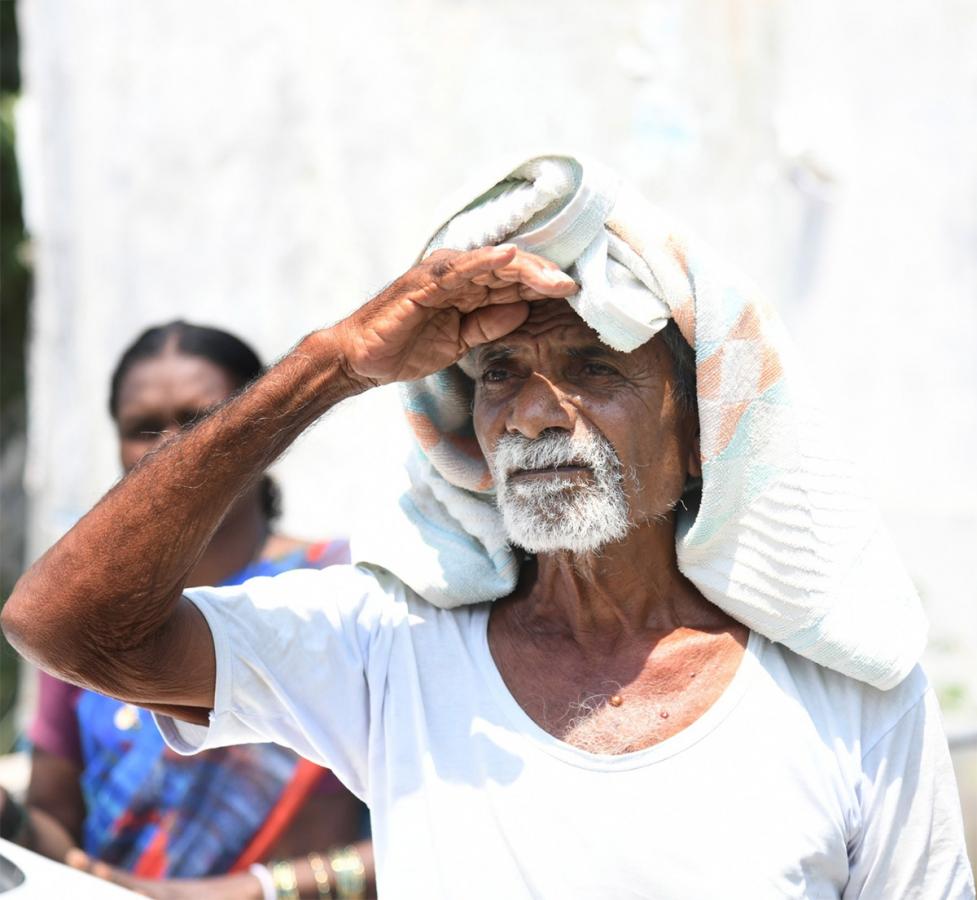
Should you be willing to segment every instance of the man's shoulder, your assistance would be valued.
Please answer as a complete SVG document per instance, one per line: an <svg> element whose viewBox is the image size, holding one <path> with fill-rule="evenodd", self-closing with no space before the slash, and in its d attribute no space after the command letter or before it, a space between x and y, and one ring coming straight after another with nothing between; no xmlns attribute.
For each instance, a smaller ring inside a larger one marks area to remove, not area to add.
<svg viewBox="0 0 977 900"><path fill-rule="evenodd" d="M797 701L824 736L849 737L859 744L862 753L866 753L884 735L897 726L922 704L929 689L929 681L918 663L899 684L887 690L882 690L813 662L781 645L764 640L763 669L778 691Z"/></svg>
<svg viewBox="0 0 977 900"><path fill-rule="evenodd" d="M366 607L380 607L398 600L397 582L359 566L340 564L321 569L311 568L296 568L274 573L261 573L234 584L217 587L198 587L186 589L183 593L199 607L213 607L228 615L252 611L256 613L286 613L305 617L318 612L351 610Z"/></svg>
<svg viewBox="0 0 977 900"><path fill-rule="evenodd" d="M184 594L200 607L215 606L229 616L239 612L307 618L323 615L342 619L373 620L377 626L404 624L416 626L464 616L471 607L463 606L449 610L432 605L415 590L391 572L381 567L367 564L338 564L323 569L301 568L275 574L253 577L239 584L216 588L205 587L188 589Z"/></svg>

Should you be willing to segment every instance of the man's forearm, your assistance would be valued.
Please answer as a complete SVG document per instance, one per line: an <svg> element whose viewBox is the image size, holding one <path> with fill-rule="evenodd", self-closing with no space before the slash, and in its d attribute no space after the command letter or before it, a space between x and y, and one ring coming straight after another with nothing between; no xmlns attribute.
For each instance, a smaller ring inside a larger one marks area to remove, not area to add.
<svg viewBox="0 0 977 900"><path fill-rule="evenodd" d="M200 612L181 595L185 580L232 502L311 424L334 404L370 386L422 378L455 363L474 346L503 336L526 321L529 301L568 296L577 290L575 282L547 261L507 245L466 251L440 250L421 261L340 324L311 335L258 382L220 410L148 456L23 577L3 610L2 627L21 654L66 680L193 721L204 721L212 704L216 670L213 642Z"/></svg>
<svg viewBox="0 0 977 900"><path fill-rule="evenodd" d="M29 659L67 679L97 688L104 677L114 684L118 673L167 624L180 598L187 575L207 545L228 508L300 434L332 406L367 386L348 376L332 330L312 333L262 378L215 413L169 441L147 457L21 578L3 613L4 629L13 644Z"/></svg>

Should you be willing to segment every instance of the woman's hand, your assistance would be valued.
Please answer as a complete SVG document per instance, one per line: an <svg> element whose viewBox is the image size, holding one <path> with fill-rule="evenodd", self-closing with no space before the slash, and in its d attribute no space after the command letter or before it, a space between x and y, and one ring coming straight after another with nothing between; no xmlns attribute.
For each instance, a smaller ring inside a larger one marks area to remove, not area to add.
<svg viewBox="0 0 977 900"><path fill-rule="evenodd" d="M519 327L528 316L528 301L569 296L579 290L574 281L551 262L508 245L466 251L440 250L423 260L333 329L344 354L348 376L368 386L419 379L454 363L476 345L495 340Z"/></svg>
<svg viewBox="0 0 977 900"><path fill-rule="evenodd" d="M198 900L203 897L209 900L263 900L262 888L257 879L249 873L189 879L164 879L158 880L136 877L100 861L94 860L80 849L70 850L65 859L65 864L144 896L161 900Z"/></svg>

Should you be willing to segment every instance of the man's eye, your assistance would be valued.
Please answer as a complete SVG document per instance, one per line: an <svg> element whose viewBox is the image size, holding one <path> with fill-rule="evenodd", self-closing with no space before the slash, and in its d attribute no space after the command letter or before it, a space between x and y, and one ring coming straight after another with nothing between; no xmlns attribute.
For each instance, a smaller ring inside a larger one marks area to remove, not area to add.
<svg viewBox="0 0 977 900"><path fill-rule="evenodd" d="M583 365L582 370L584 374L591 376L612 376L617 374L616 370L605 364L597 362L588 362Z"/></svg>

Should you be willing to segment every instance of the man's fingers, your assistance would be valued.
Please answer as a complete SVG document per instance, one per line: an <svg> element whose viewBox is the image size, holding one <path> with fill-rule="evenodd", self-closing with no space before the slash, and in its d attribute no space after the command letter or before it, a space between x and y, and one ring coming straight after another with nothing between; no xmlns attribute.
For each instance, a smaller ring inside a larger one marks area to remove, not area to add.
<svg viewBox="0 0 977 900"><path fill-rule="evenodd" d="M494 270L494 275L504 282L521 284L525 287L535 291L543 297L558 298L569 296L577 291L578 287L571 277L549 262L529 254L520 254L504 266Z"/></svg>
<svg viewBox="0 0 977 900"><path fill-rule="evenodd" d="M521 293L521 285L503 283L503 285L497 288L489 289L486 296L478 305L483 306L501 305L510 303L529 298L524 298Z"/></svg>
<svg viewBox="0 0 977 900"><path fill-rule="evenodd" d="M518 250L512 245L500 245L450 256L450 251L441 251L429 257L431 272L440 290L449 295L472 284L494 289L504 284L520 284L536 292L541 297L558 298L568 296L576 292L578 288L574 281L551 262L540 257Z"/></svg>
<svg viewBox="0 0 977 900"><path fill-rule="evenodd" d="M504 266L499 270L493 270L487 273L474 276L471 280L476 284L494 288L519 281L523 275L535 271L542 270L544 279L553 279L561 283L566 283L566 279L561 277L559 267L550 260L528 253L520 252L515 255L512 261ZM550 271L554 275L546 275Z"/></svg>
<svg viewBox="0 0 977 900"><path fill-rule="evenodd" d="M460 337L464 344L469 348L498 339L513 331L525 322L529 314L529 305L524 302L510 302L503 305L486 306L475 310L465 316L461 322Z"/></svg>
<svg viewBox="0 0 977 900"><path fill-rule="evenodd" d="M523 285L518 285L518 294L521 299L529 301L534 301L548 299L545 295Z"/></svg>
<svg viewBox="0 0 977 900"><path fill-rule="evenodd" d="M509 244L492 247L486 247L462 253L455 251L437 251L426 259L430 266L430 271L442 289L449 291L456 289L473 280L476 276L490 274L496 269L504 267L514 259L518 252L514 245Z"/></svg>
<svg viewBox="0 0 977 900"><path fill-rule="evenodd" d="M491 288L497 288L506 285L508 282L500 278L493 272L475 276L471 280L474 284Z"/></svg>

